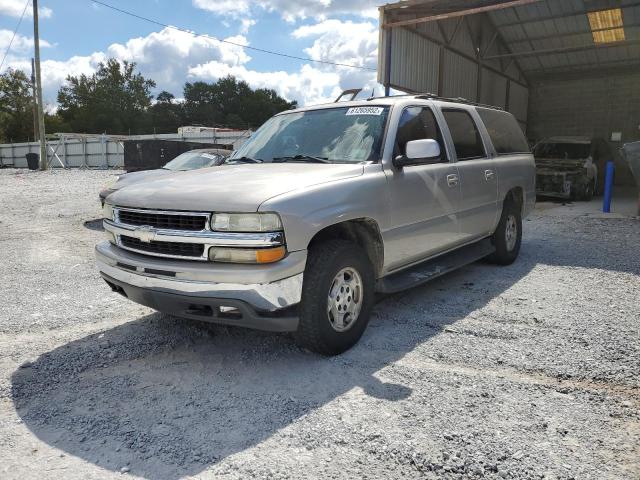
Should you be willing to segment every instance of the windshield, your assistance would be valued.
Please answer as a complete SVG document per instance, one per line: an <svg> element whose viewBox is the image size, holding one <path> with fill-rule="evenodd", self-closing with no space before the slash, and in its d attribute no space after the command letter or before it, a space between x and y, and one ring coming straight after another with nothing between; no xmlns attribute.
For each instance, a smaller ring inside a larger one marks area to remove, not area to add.
<svg viewBox="0 0 640 480"><path fill-rule="evenodd" d="M189 151L178 156L166 164L163 168L168 170L179 171L192 170L206 167L216 165L216 162L220 160L220 156L213 153L198 151Z"/></svg>
<svg viewBox="0 0 640 480"><path fill-rule="evenodd" d="M585 159L590 156L590 144L570 143L541 143L536 146L534 150L534 157L545 158L572 159L572 160Z"/></svg>
<svg viewBox="0 0 640 480"><path fill-rule="evenodd" d="M283 114L273 117L257 130L251 138L233 154L229 161L251 159L264 162L281 161L317 161L322 160L333 163L356 163L379 159L382 140L388 114L389 107L373 106L364 107L342 107Z"/></svg>

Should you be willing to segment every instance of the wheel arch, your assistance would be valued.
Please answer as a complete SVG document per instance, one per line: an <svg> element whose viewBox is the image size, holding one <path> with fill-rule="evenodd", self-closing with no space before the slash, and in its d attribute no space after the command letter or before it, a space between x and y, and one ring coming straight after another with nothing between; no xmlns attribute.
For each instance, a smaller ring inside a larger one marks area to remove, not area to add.
<svg viewBox="0 0 640 480"><path fill-rule="evenodd" d="M316 244L332 239L340 239L350 241L358 245L364 249L373 267L376 277L379 278L382 272L384 263L384 246L382 237L378 223L372 218L363 217L344 221L329 225L318 231L311 239L307 248L310 249Z"/></svg>
<svg viewBox="0 0 640 480"><path fill-rule="evenodd" d="M519 206L521 213L524 205L524 190L521 186L517 186L510 189L505 195L503 201L503 205L508 202L512 202Z"/></svg>

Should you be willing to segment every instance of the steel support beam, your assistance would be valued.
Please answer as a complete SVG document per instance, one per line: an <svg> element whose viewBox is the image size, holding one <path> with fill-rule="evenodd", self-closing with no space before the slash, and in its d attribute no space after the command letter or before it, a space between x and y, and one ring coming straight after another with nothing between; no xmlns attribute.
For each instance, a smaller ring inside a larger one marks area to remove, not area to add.
<svg viewBox="0 0 640 480"><path fill-rule="evenodd" d="M565 47L549 49L527 51L496 55L485 57L485 60L490 60L506 58L517 58L535 56L549 55L563 53L568 53L587 50L594 50L628 46L640 44L640 40L631 40L629 41L616 42L601 44L589 44L573 47Z"/></svg>
<svg viewBox="0 0 640 480"><path fill-rule="evenodd" d="M575 17L585 15L590 12L600 10L599 8L592 10L580 10L563 14L551 15L543 17L539 17L528 19L514 21L497 25L500 28L531 24L541 22L550 21L558 19ZM614 8L620 8L622 9L640 6L640 2L636 1L618 5Z"/></svg>
<svg viewBox="0 0 640 480"><path fill-rule="evenodd" d="M430 41L444 49L456 54L465 59L475 63L477 62L477 58L457 50L430 36L418 30L414 27L409 26L404 28L408 31L417 35L426 40ZM505 72L485 64L484 68L503 77L508 78L512 81L526 88L528 88L527 84L516 78L510 76Z"/></svg>
<svg viewBox="0 0 640 480"><path fill-rule="evenodd" d="M635 28L640 27L640 23L630 23L623 26L624 27L616 26L590 30L583 30L572 32L567 32L544 35L528 37L527 39L511 40L509 43L512 45L536 41L570 37L572 36L585 35L590 35L593 33L608 31L623 28L625 29L630 28Z"/></svg>
<svg viewBox="0 0 640 480"><path fill-rule="evenodd" d="M540 0L513 0L507 2L462 10L416 18L385 23L382 27L387 29L395 27L413 25L441 20L444 20L471 15L521 6L542 1Z"/></svg>
<svg viewBox="0 0 640 480"><path fill-rule="evenodd" d="M386 97L390 96L391 74L392 37L392 29L385 30L385 61L384 84L384 89Z"/></svg>

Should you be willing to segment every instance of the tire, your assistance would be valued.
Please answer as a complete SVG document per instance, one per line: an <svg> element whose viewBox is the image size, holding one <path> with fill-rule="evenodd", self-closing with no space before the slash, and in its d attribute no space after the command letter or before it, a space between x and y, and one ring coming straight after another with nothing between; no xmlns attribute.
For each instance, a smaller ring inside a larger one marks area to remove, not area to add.
<svg viewBox="0 0 640 480"><path fill-rule="evenodd" d="M511 200L505 200L501 217L495 232L490 239L497 250L487 258L490 262L500 265L509 265L513 263L518 256L521 244L522 234L522 223L521 210L518 204Z"/></svg>
<svg viewBox="0 0 640 480"><path fill-rule="evenodd" d="M327 356L340 354L355 345L362 335L368 323L374 302L374 293L375 277L372 265L362 248L351 242L340 240L329 240L310 249L304 276L301 301L299 311L299 326L294 335L298 345L311 351ZM329 296L332 290L336 299L343 293L348 294L333 302L334 309L330 310ZM344 312L345 306L350 313L338 313L336 305ZM356 289L356 295L349 296ZM350 279L351 284L345 284ZM349 292L345 291L351 285Z"/></svg>
<svg viewBox="0 0 640 480"><path fill-rule="evenodd" d="M596 181L592 180L590 182L586 184L583 188L582 193L580 200L585 201L590 201L592 200L595 193L594 191L595 187L595 182Z"/></svg>

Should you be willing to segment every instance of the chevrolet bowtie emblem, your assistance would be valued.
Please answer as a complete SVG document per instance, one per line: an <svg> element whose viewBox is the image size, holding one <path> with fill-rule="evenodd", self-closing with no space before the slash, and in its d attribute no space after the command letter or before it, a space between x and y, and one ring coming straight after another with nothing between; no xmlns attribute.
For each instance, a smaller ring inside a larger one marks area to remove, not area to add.
<svg viewBox="0 0 640 480"><path fill-rule="evenodd" d="M136 236L141 241L145 243L149 243L155 239L156 232L153 227L147 226L142 226L135 229Z"/></svg>

